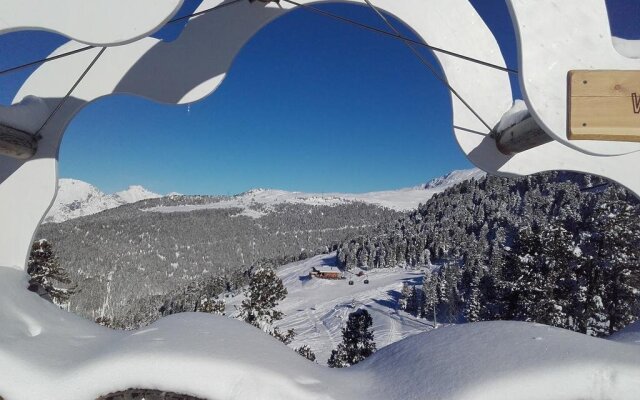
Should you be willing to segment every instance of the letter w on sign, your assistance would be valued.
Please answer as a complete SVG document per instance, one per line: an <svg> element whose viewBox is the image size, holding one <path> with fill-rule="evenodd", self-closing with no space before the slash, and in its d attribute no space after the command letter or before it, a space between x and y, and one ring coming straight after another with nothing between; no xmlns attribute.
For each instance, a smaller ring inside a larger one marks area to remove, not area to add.
<svg viewBox="0 0 640 400"><path fill-rule="evenodd" d="M569 72L568 103L568 139L573 140L630 141L640 142L640 71L628 70L577 70ZM631 99L632 107L628 104Z"/></svg>

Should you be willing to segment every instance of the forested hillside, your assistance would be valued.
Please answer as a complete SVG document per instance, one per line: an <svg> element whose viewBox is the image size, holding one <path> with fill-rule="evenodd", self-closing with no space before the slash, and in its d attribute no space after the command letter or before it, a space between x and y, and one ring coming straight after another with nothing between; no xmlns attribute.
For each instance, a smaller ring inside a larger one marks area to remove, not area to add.
<svg viewBox="0 0 640 400"><path fill-rule="evenodd" d="M638 318L640 311L640 209L637 199L622 188L596 177L572 173L553 172L517 179L490 177L464 182L434 197L416 211L390 225L381 233L363 236L341 243L337 257L343 267L384 268L398 265L428 266L422 288L407 288L405 304L411 311L429 318L444 318L447 322L510 319L540 322L598 336L613 333Z"/></svg>
<svg viewBox="0 0 640 400"><path fill-rule="evenodd" d="M247 270L257 263L266 259L277 265L328 251L347 238L370 231L379 224L397 219L402 213L377 206L354 202L332 206L319 206L303 204L276 204L258 218L247 216L242 210L234 208L196 210L187 212L154 212L148 210L160 206L206 204L220 199L206 196L174 196L165 198L148 200L56 224L43 224L37 234L37 238L46 238L52 244L61 264L77 287L68 304L69 310L92 319L101 318L121 327L132 328L158 318L158 308L168 299L189 292L194 292L199 286L211 286L211 280L215 278L216 291L232 291L247 283ZM191 305L185 305L183 311L192 311Z"/></svg>

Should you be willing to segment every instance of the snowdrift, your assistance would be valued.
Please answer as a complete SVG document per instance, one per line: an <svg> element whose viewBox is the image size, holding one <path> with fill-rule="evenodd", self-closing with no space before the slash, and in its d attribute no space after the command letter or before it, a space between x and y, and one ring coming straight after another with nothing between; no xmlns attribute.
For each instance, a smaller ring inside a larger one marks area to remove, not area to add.
<svg viewBox="0 0 640 400"><path fill-rule="evenodd" d="M640 346L589 337L580 334L536 324L512 322L489 322L448 327L404 339L381 350L365 362L344 370L329 369L306 360L273 338L242 322L207 314L189 313L170 316L140 331L114 331L60 310L26 290L27 279L25 274L12 268L0 268L0 288L6 301L0 311L0 395L7 399L93 399L101 395L132 387L165 390L216 400L263 399L303 400L310 399L475 399L637 399L640 382Z"/></svg>

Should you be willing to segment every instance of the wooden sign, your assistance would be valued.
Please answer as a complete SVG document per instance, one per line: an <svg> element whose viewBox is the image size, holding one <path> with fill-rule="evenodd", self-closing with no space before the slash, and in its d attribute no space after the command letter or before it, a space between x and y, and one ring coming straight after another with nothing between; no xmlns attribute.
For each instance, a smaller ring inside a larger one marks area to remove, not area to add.
<svg viewBox="0 0 640 400"><path fill-rule="evenodd" d="M590 140L629 141L640 142L640 71L584 70L586 71L569 71L568 122L568 139L573 140Z"/></svg>

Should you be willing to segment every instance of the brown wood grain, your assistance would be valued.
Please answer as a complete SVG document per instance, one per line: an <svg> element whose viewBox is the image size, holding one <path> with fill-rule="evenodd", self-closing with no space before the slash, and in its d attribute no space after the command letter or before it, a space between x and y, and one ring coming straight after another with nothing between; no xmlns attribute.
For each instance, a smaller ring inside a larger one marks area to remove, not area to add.
<svg viewBox="0 0 640 400"><path fill-rule="evenodd" d="M622 71L603 70L599 71L570 71L569 76L569 88L568 107L569 111L568 126L568 139L573 140L590 140L629 141L640 142L640 71Z"/></svg>

